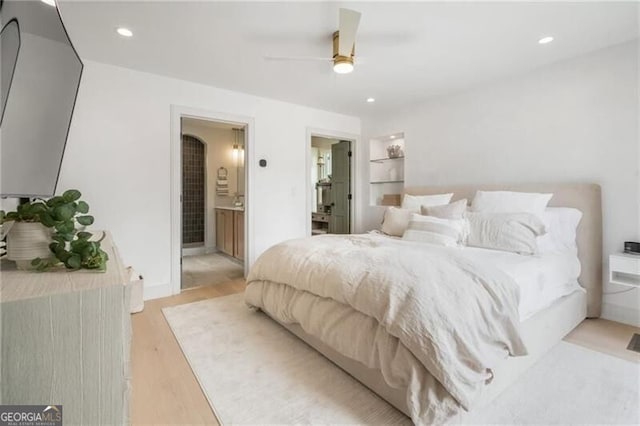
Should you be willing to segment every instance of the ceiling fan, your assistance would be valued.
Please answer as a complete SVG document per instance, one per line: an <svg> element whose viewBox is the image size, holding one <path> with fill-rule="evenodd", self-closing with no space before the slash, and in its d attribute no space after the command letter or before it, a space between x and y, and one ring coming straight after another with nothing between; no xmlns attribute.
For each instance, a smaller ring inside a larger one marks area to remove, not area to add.
<svg viewBox="0 0 640 426"><path fill-rule="evenodd" d="M332 61L334 73L344 74L352 72L354 68L355 48L355 44L356 36L361 17L361 13L356 11L344 8L339 8L339 29L333 33L333 56L329 58L327 57L316 57L294 56L289 57L283 56L265 56L264 58L268 60L307 61Z"/></svg>

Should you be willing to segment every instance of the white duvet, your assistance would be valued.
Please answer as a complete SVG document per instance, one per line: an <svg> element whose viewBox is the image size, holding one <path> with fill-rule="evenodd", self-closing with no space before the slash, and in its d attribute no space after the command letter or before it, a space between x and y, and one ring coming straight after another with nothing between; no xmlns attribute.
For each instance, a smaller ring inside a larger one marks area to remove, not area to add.
<svg viewBox="0 0 640 426"><path fill-rule="evenodd" d="M520 300L518 308L520 321L524 321L546 308L562 297L577 291L586 291L577 283L581 268L577 253L571 250L533 255L521 255L514 253L478 248L466 247L461 249L468 256L476 261L493 265L513 278L519 289Z"/></svg>
<svg viewBox="0 0 640 426"><path fill-rule="evenodd" d="M509 275L487 264L475 261L461 250L390 239L375 235L333 235L289 241L272 247L257 260L248 276L245 300L250 306L261 309L283 323L297 323L307 332L342 354L380 371L391 388L406 389L407 403L414 423L442 423L464 408L470 410L492 378L492 369L508 356L526 355L526 350L519 336L518 286Z"/></svg>

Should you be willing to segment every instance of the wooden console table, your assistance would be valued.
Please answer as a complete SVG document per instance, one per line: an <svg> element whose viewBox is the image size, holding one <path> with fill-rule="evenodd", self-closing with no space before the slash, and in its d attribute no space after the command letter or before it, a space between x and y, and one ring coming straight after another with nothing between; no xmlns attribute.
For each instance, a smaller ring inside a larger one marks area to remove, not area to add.
<svg viewBox="0 0 640 426"><path fill-rule="evenodd" d="M125 269L115 246L109 236L101 244L109 256L106 272L75 271L70 273L63 268L55 271L38 273L17 270L12 262L4 260L0 263L0 313L1 327L0 404L63 404L63 423L68 424L129 424L130 352L131 328L129 308L130 289Z"/></svg>

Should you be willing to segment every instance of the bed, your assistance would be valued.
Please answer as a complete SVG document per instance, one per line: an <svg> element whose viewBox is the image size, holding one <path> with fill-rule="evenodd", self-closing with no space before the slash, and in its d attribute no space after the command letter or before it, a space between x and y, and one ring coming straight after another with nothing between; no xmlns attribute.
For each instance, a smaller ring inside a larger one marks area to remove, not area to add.
<svg viewBox="0 0 640 426"><path fill-rule="evenodd" d="M549 206L576 208L583 213L576 236L580 269L556 270L544 279L550 280L567 273L579 274L580 287L566 288L563 295L537 307L518 306L512 309L502 300L509 298L509 285L502 285L502 276L482 270L481 263L504 262L502 268L525 278L540 265L517 261L517 255L504 255L499 259L481 250L465 249L463 254L447 248L424 248L418 243L395 241L379 235L339 237L325 237L312 243L302 241L289 248L291 254L273 253L270 262L250 273L245 299L250 306L260 309L408 416L416 423L472 421L473 410L490 402L585 318L600 316L602 291L602 228L600 187L593 184L548 184L544 185L498 185L407 188L405 193L415 195L454 193L453 201L464 198L471 199L476 190L504 190L524 192L550 192L554 194ZM457 294L461 305L470 308L452 313L451 333L430 335L421 323L416 325L404 310L424 309L422 301L434 288L414 296L411 286L398 290L388 282L391 276L401 276L409 282L417 273L446 278L455 268L466 271L446 286L449 294L433 301L429 311L436 321L447 315L446 302ZM373 310L362 316L376 292L362 293L357 285L366 280L376 281L382 293L389 291L391 296L380 313ZM477 284L488 296L500 309L473 306L473 296L454 288L467 274L471 277L466 285ZM300 268L290 277L283 273L290 265L280 264L273 259L289 259L292 252L306 265L317 263L316 268ZM358 312L335 302L353 287L358 287L358 292L344 297L354 299L348 303L368 303ZM388 277L383 258L369 259L381 253L403 253L401 257L390 259L398 263ZM436 262L409 268L403 258L440 259ZM313 274L325 276L322 288L307 288ZM474 362L481 358L490 360L487 370L473 370ZM326 264L312 260L320 253L333 255L333 261ZM443 348L455 345L460 360L451 360ZM419 344L432 346L428 356L417 355ZM402 326L394 329L387 321L387 316L395 316ZM359 261L363 262L359 275L350 275L351 264L357 271ZM518 287L526 286L526 279L518 279ZM460 367L464 374L448 371ZM473 268L467 261L471 258L476 259ZM453 333L458 340L447 340ZM486 334L499 337L487 339Z"/></svg>

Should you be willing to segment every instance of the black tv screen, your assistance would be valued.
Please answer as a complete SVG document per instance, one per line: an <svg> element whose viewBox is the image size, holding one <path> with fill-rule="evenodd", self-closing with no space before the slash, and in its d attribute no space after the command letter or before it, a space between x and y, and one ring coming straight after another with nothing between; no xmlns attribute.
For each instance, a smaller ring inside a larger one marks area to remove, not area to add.
<svg viewBox="0 0 640 426"><path fill-rule="evenodd" d="M0 109L0 197L21 197L52 196L55 191L82 72L83 65L69 38L53 0L4 0L0 5L0 19L2 26L0 37Z"/></svg>

